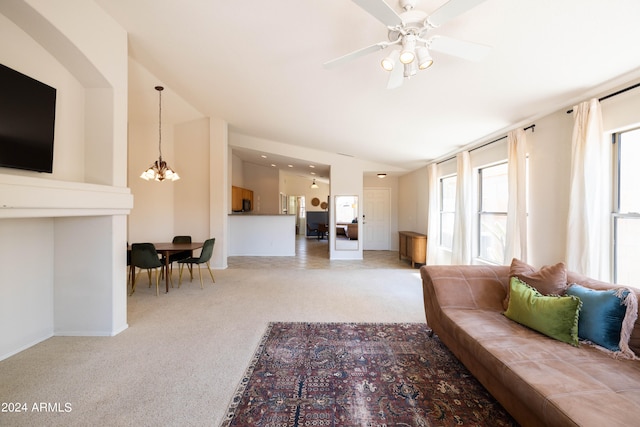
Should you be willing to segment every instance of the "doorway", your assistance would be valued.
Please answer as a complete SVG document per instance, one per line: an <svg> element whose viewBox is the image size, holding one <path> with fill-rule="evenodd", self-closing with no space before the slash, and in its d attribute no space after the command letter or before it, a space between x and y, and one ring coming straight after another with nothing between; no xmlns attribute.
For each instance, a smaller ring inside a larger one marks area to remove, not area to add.
<svg viewBox="0 0 640 427"><path fill-rule="evenodd" d="M296 235L306 235L306 213L305 196L289 196L289 213L295 213L296 217Z"/></svg>
<svg viewBox="0 0 640 427"><path fill-rule="evenodd" d="M364 190L363 219L363 250L390 250L390 189L386 188L372 188Z"/></svg>

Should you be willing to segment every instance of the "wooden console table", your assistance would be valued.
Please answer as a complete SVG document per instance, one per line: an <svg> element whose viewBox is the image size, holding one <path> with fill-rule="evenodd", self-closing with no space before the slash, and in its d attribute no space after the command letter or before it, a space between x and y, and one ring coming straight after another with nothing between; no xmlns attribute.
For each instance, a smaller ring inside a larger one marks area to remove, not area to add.
<svg viewBox="0 0 640 427"><path fill-rule="evenodd" d="M415 263L426 264L427 235L409 231L400 231L399 234L399 260L404 256L410 259L413 267L415 267Z"/></svg>

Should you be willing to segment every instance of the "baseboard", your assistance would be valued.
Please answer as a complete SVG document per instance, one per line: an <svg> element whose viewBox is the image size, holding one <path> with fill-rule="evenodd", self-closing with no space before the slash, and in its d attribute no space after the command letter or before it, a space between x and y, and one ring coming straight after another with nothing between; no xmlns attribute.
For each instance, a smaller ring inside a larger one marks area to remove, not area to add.
<svg viewBox="0 0 640 427"><path fill-rule="evenodd" d="M15 350L0 356L0 361L4 360L21 352L42 342L54 336L54 334L48 334L45 336L37 339L23 346L22 346Z"/></svg>

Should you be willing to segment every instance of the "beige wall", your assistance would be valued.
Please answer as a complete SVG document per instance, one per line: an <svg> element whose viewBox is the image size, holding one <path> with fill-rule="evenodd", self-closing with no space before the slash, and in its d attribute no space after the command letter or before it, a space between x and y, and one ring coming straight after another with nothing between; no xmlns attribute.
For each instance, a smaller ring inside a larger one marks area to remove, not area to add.
<svg viewBox="0 0 640 427"><path fill-rule="evenodd" d="M253 213L258 214L279 214L279 172L276 168L263 166L245 163L244 170L244 187L253 191Z"/></svg>
<svg viewBox="0 0 640 427"><path fill-rule="evenodd" d="M417 170L402 176L399 179L398 220L398 225L399 231L412 231L424 234L427 234L428 204L428 184L426 166Z"/></svg>
<svg viewBox="0 0 640 427"><path fill-rule="evenodd" d="M174 151L175 167L179 172L181 179L173 183L174 188L173 207L173 235L190 235L194 241L204 241L210 237L209 220L210 215L209 202L210 198L209 171L210 146L209 141L209 119L202 118L189 122L176 125L174 135L175 141L179 141L179 149Z"/></svg>
<svg viewBox="0 0 640 427"><path fill-rule="evenodd" d="M280 172L281 187L280 191L288 196L304 196L306 204L306 211L321 211L323 210L320 204L317 206L313 206L311 202L313 198L318 198L322 202L328 202L329 193L330 189L328 184L316 179L317 189L311 189L312 180L296 175L288 174Z"/></svg>

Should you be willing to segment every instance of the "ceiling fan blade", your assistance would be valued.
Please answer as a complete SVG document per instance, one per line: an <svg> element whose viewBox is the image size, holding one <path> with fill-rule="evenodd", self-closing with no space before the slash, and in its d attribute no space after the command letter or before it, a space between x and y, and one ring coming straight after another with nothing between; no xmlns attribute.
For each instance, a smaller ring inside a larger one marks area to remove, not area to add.
<svg viewBox="0 0 640 427"><path fill-rule="evenodd" d="M461 58L472 61L479 61L485 58L491 50L492 47L476 43L464 41L444 36L435 36L430 39L429 49Z"/></svg>
<svg viewBox="0 0 640 427"><path fill-rule="evenodd" d="M386 48L389 44L388 42L382 42L375 44L355 51L337 58L324 63L323 66L326 68L332 68L339 65L357 58L382 49Z"/></svg>
<svg viewBox="0 0 640 427"><path fill-rule="evenodd" d="M352 0L363 9L380 21L388 27L394 27L402 24L402 19L389 5L382 0Z"/></svg>
<svg viewBox="0 0 640 427"><path fill-rule="evenodd" d="M471 9L487 0L450 0L430 15L427 19L428 24L434 27L438 27L444 23Z"/></svg>

